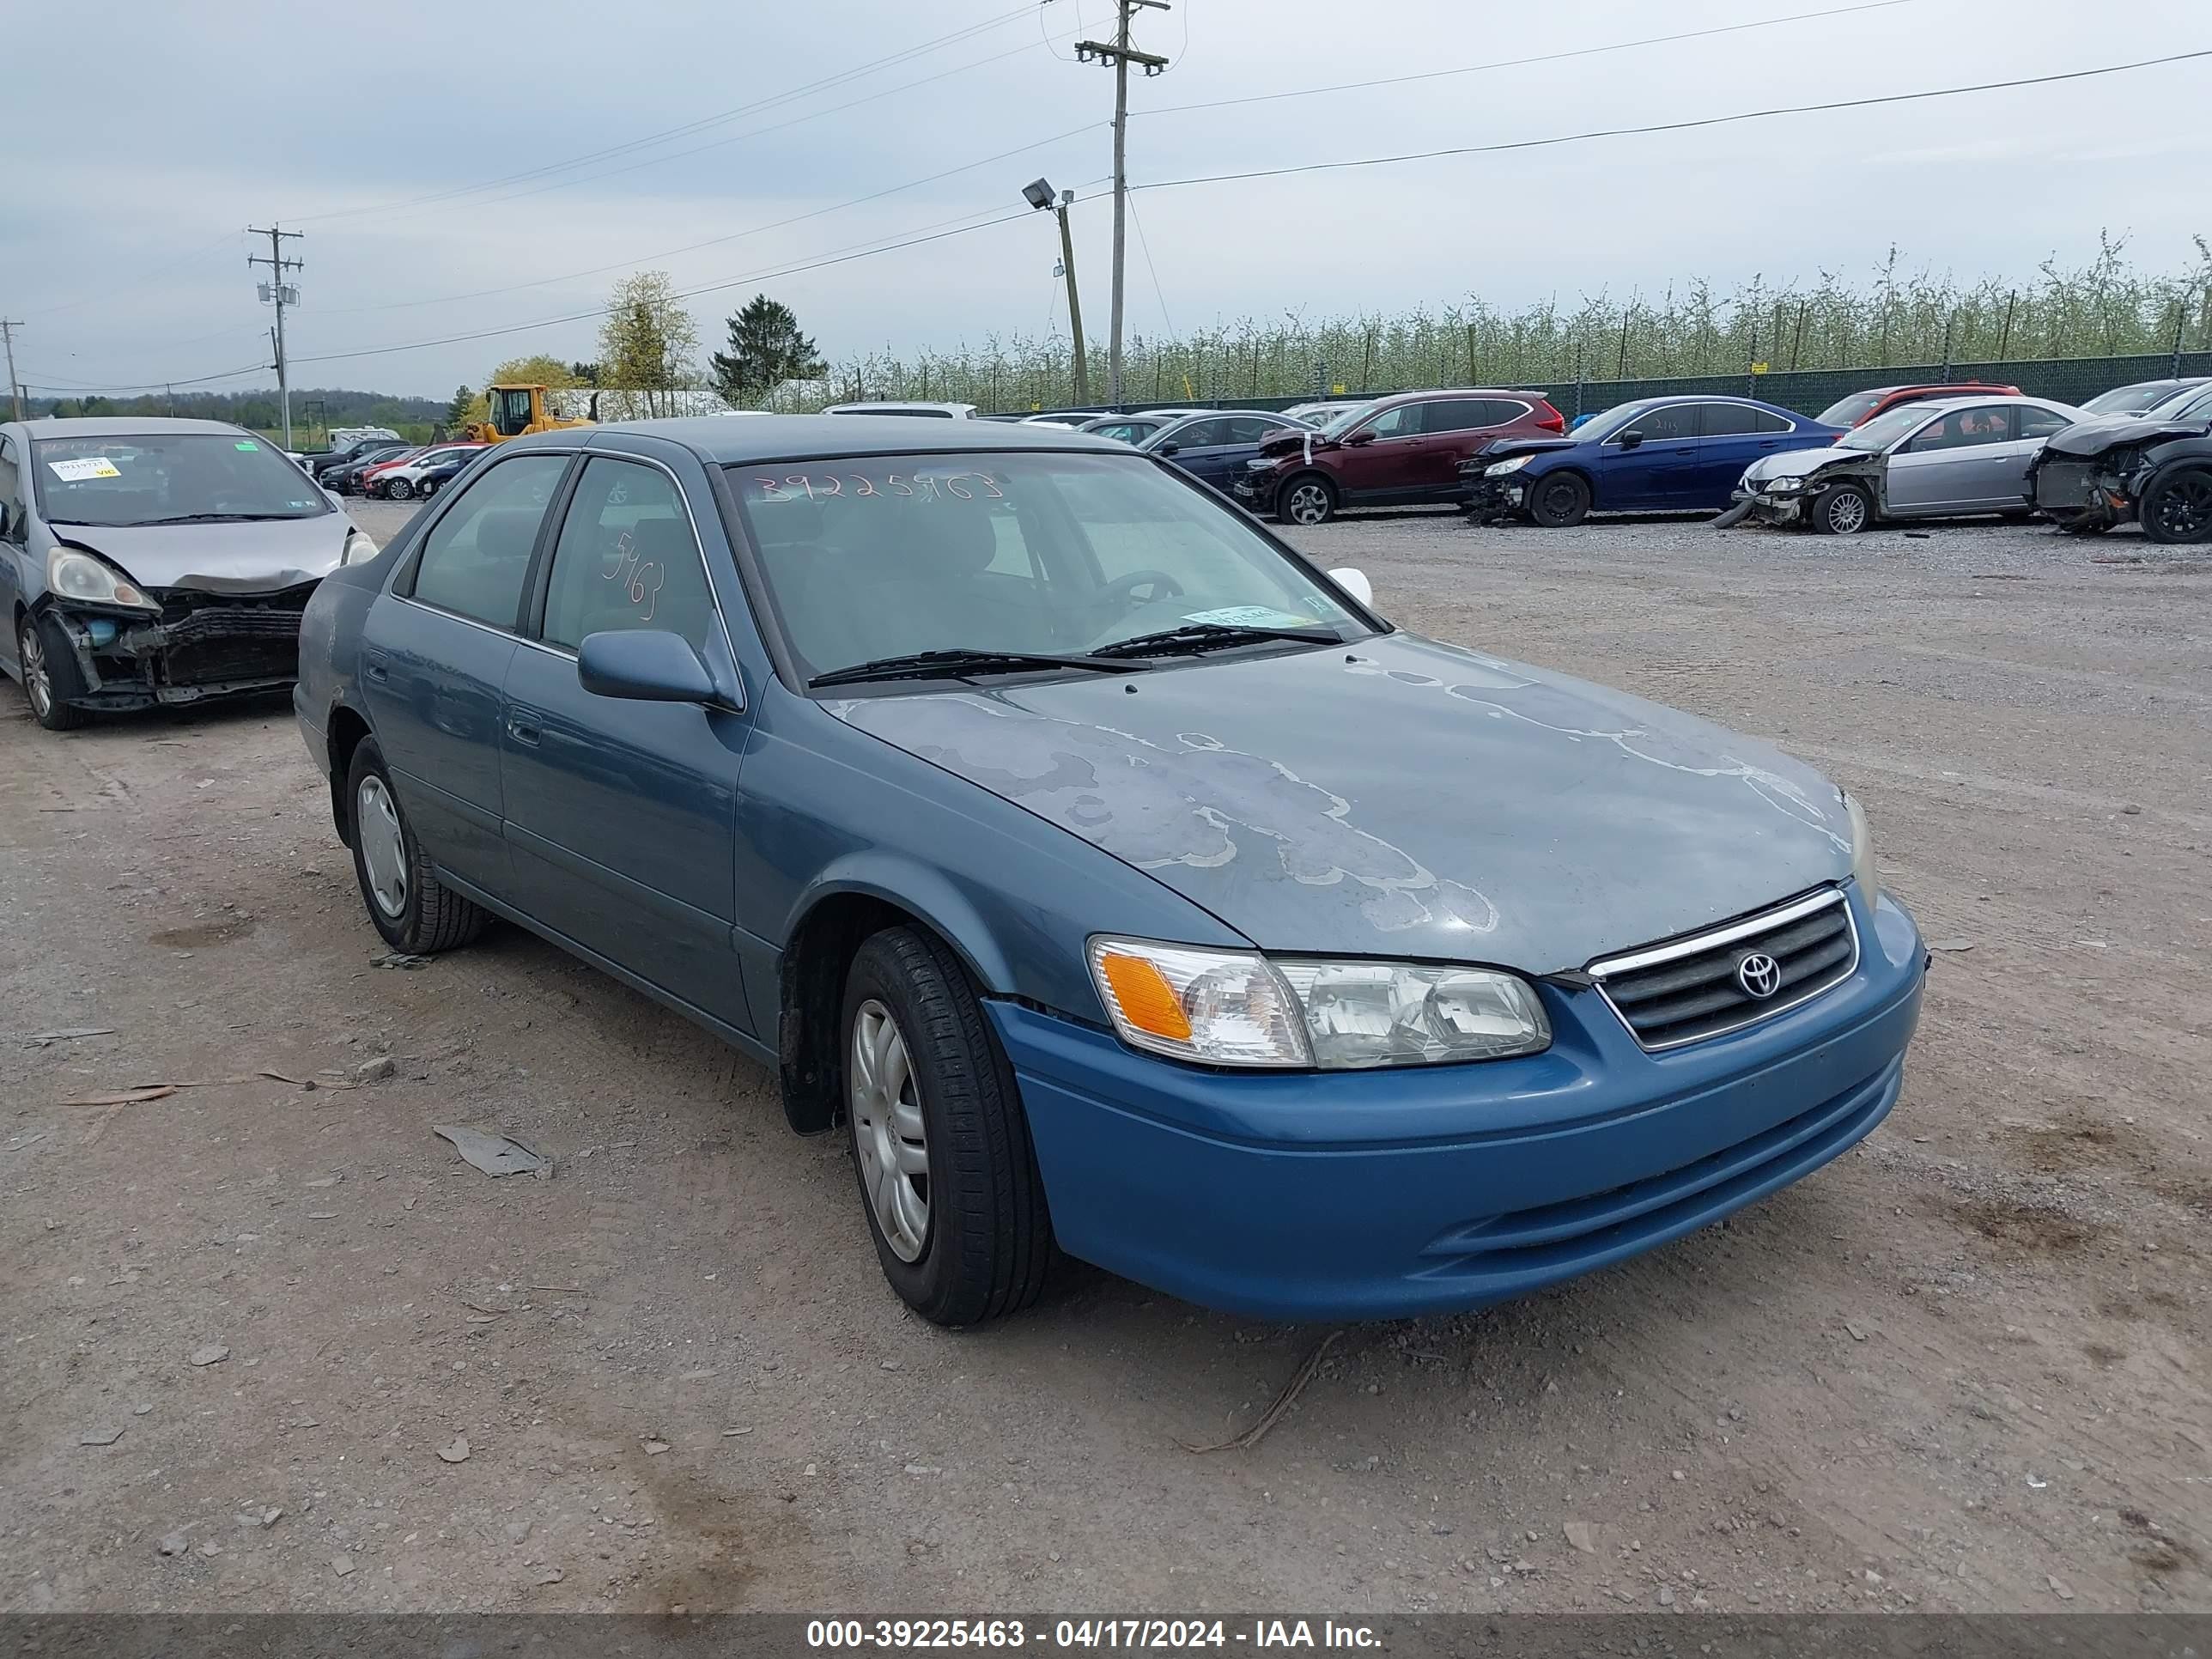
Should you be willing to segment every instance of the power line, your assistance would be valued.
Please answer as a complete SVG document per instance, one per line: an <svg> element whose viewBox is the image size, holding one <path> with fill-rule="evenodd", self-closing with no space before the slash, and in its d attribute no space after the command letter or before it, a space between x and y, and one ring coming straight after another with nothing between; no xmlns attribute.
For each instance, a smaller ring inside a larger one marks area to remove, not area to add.
<svg viewBox="0 0 2212 1659"><path fill-rule="evenodd" d="M245 367L216 374L189 378L177 378L162 381L108 385L95 385L50 379L30 380L24 383L27 387L51 391L120 392L147 392L164 386L185 386L201 385L267 371L270 366L266 362L257 362Z"/></svg>
<svg viewBox="0 0 2212 1659"><path fill-rule="evenodd" d="M1920 3L1917 0L1861 0L1859 3L1559 52L1391 76L1158 107L1138 112L1150 117L1393 86L1506 69L1526 67L1860 13Z"/></svg>
<svg viewBox="0 0 2212 1659"><path fill-rule="evenodd" d="M231 242L236 232L226 232L221 237L120 286L51 307L35 308L27 314L35 316L47 316L94 304L136 290L182 266L205 257Z"/></svg>
<svg viewBox="0 0 2212 1659"><path fill-rule="evenodd" d="M641 265L764 234L872 202L1079 136L1098 125L1096 122L924 177L784 219L674 248L635 256L608 264L520 283L438 298L392 302L370 307L338 308L322 314L342 315L454 303L556 284Z"/></svg>
<svg viewBox="0 0 2212 1659"><path fill-rule="evenodd" d="M1132 222L1136 231L1139 244L1151 276L1164 320L1171 337L1176 333L1160 281L1135 203L1132 201L1129 204Z"/></svg>
<svg viewBox="0 0 2212 1659"><path fill-rule="evenodd" d="M319 222L429 206L630 153L788 103L992 30L1029 14L1027 5L779 94L618 144L494 179L396 202L294 216L295 222ZM639 165L678 158L665 155Z"/></svg>
<svg viewBox="0 0 2212 1659"><path fill-rule="evenodd" d="M1161 180L1129 185L1131 191L1169 188L1388 165L1449 157L1525 150L1611 137L1641 136L1700 129L1788 115L1838 111L2075 81L2211 57L2212 47L2106 66L1968 85L1765 109L1632 126L1600 129L1540 138L1451 147L1420 152L1334 161Z"/></svg>

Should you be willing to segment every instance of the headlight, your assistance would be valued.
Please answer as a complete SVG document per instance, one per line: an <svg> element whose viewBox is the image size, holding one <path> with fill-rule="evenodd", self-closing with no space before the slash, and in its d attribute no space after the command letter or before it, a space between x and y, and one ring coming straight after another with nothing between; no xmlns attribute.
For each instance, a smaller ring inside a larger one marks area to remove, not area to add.
<svg viewBox="0 0 2212 1659"><path fill-rule="evenodd" d="M65 546L56 546L47 557L46 586L58 598L85 603L158 611L159 603L147 596L121 574L89 553Z"/></svg>
<svg viewBox="0 0 2212 1659"><path fill-rule="evenodd" d="M349 529L345 541L339 562L343 566L363 562L376 556L380 550L374 540L358 529Z"/></svg>
<svg viewBox="0 0 2212 1659"><path fill-rule="evenodd" d="M1522 454L1508 459L1492 465L1485 469L1485 477L1502 477L1522 469L1534 458L1531 455Z"/></svg>
<svg viewBox="0 0 2212 1659"><path fill-rule="evenodd" d="M1764 487L1765 492L1778 494L1795 493L1802 488L1804 482L1802 476L1778 477L1768 481Z"/></svg>
<svg viewBox="0 0 2212 1659"><path fill-rule="evenodd" d="M1879 892L1878 878L1869 822L1863 809L1856 799L1846 793L1844 799L1851 833L1853 878L1868 904L1872 905Z"/></svg>
<svg viewBox="0 0 2212 1659"><path fill-rule="evenodd" d="M1341 1069L1485 1060L1538 1052L1550 1045L1549 1025L1531 985L1512 975L1482 969L1368 961L1270 960L1256 953L1206 950L1101 937L1090 944L1091 963L1100 995L1121 1037L1135 1047L1170 1056L1221 1066Z"/></svg>

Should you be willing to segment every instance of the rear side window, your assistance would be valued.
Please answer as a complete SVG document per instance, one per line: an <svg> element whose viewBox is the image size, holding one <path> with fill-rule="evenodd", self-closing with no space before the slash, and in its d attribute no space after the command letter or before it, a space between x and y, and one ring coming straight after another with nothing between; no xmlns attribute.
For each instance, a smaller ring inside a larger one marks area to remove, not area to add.
<svg viewBox="0 0 2212 1659"><path fill-rule="evenodd" d="M459 495L429 532L414 577L412 596L422 602L506 630L516 628L530 560L541 522L568 463L567 455L533 454L501 461L483 474Z"/></svg>
<svg viewBox="0 0 2212 1659"><path fill-rule="evenodd" d="M2067 416L2055 411L2029 405L2021 405L2016 411L2018 421L2018 438L2024 440L2045 438L2073 423Z"/></svg>
<svg viewBox="0 0 2212 1659"><path fill-rule="evenodd" d="M553 556L542 632L544 641L575 650L589 633L656 629L676 632L697 649L704 648L716 611L683 498L673 478L656 467L605 458L588 460L569 504Z"/></svg>
<svg viewBox="0 0 2212 1659"><path fill-rule="evenodd" d="M1744 404L1714 403L1701 405L1701 435L1707 437L1747 435L1755 430L1755 410Z"/></svg>
<svg viewBox="0 0 2212 1659"><path fill-rule="evenodd" d="M1292 429L1285 423L1267 417L1252 416L1233 418L1224 423L1229 435L1224 441L1233 444L1256 444L1283 431Z"/></svg>
<svg viewBox="0 0 2212 1659"><path fill-rule="evenodd" d="M1427 434L1443 434L1478 429L1507 423L1527 411L1527 405L1503 399L1442 399L1426 404L1423 429Z"/></svg>

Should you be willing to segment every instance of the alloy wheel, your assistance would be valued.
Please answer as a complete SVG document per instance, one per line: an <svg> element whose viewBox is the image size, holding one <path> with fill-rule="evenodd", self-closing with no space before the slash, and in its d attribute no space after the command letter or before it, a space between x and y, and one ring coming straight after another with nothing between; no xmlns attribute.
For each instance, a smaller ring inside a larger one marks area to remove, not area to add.
<svg viewBox="0 0 2212 1659"><path fill-rule="evenodd" d="M1832 532L1840 534L1856 533L1864 526L1867 520L1867 503L1856 491L1845 490L1832 495L1824 507L1828 526Z"/></svg>
<svg viewBox="0 0 2212 1659"><path fill-rule="evenodd" d="M407 860L398 809L383 778L372 774L362 779L357 795L355 827L373 900L386 916L396 921L405 913L408 897Z"/></svg>
<svg viewBox="0 0 2212 1659"><path fill-rule="evenodd" d="M404 478L395 478L390 481L386 488L386 493L392 500L407 500L412 494L412 485Z"/></svg>
<svg viewBox="0 0 2212 1659"><path fill-rule="evenodd" d="M18 629L19 659L24 687L35 714L44 720L52 710L53 697L52 685L41 639L35 625L27 617Z"/></svg>
<svg viewBox="0 0 2212 1659"><path fill-rule="evenodd" d="M1327 519L1329 509L1328 492L1324 487L1315 482L1304 482L1291 489L1287 503L1289 514L1295 522L1306 526L1318 525Z"/></svg>
<svg viewBox="0 0 2212 1659"><path fill-rule="evenodd" d="M928 1241L930 1218L928 1152L918 1085L904 1037L894 1017L882 1002L869 998L856 1009L852 1027L848 1089L854 1144L870 1206L885 1243L898 1259L909 1263L921 1259Z"/></svg>
<svg viewBox="0 0 2212 1659"><path fill-rule="evenodd" d="M2154 513L2159 531L2177 543L2202 539L2212 527L2212 474L2191 473L2172 480L2160 492Z"/></svg>

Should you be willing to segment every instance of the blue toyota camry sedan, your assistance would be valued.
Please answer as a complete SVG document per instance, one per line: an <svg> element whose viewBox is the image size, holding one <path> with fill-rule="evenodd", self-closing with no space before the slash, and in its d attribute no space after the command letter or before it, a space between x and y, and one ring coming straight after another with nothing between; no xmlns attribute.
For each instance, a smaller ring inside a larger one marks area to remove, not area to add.
<svg viewBox="0 0 2212 1659"><path fill-rule="evenodd" d="M1640 699L1394 629L1355 570L1319 574L1262 527L1158 459L1066 430L1006 424L783 416L580 428L512 441L481 455L379 555L328 576L305 611L296 709L376 930L406 952L463 946L496 916L531 929L776 1067L791 1127L848 1135L864 1224L896 1294L932 1321L968 1325L1028 1304L1057 1249L1194 1302L1276 1318L1373 1318L1472 1308L1617 1261L1705 1224L1814 1170L1865 1136L1896 1102L1926 963L1912 921L1879 887L1864 816L1832 783L1764 744Z"/></svg>

